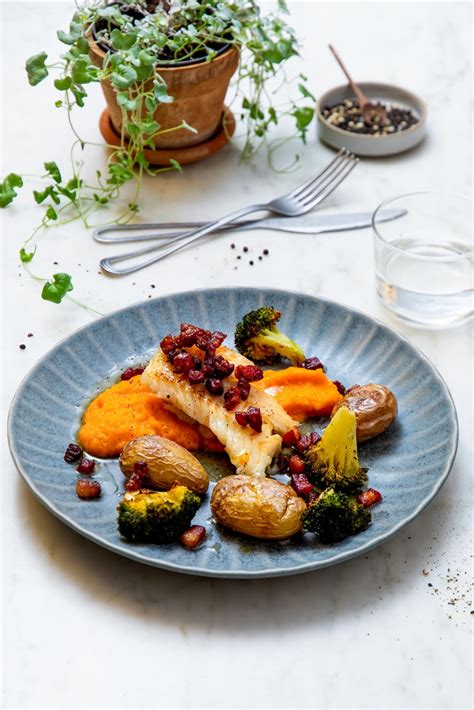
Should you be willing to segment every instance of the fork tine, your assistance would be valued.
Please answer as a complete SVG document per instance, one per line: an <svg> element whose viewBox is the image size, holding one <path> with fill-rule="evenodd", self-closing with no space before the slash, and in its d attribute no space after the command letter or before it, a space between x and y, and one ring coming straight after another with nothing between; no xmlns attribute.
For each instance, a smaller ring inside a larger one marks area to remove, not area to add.
<svg viewBox="0 0 474 710"><path fill-rule="evenodd" d="M325 175L321 177L319 176L315 177L312 182L303 189L297 191L293 198L298 200L298 202L302 202L308 197L312 197L314 191L325 185L335 175L339 174L346 164L355 157L351 152L347 151L342 155L340 156L337 163L334 163L330 171Z"/></svg>
<svg viewBox="0 0 474 710"><path fill-rule="evenodd" d="M310 199L305 200L304 205L308 211L324 200L345 180L360 160L355 156L352 160L344 166L343 170L338 172L338 174L334 176L332 180Z"/></svg>
<svg viewBox="0 0 474 710"><path fill-rule="evenodd" d="M316 197L330 185L334 179L336 179L347 167L354 159L356 157L352 155L339 163L333 171L328 175L327 175L323 181L316 184L310 189L306 190L305 193L297 198L297 202L303 206Z"/></svg>
<svg viewBox="0 0 474 710"><path fill-rule="evenodd" d="M323 177L333 166L337 162L339 162L340 158L346 154L347 150L342 147L331 161L318 175L310 177L309 179L289 193L284 196L287 198L293 198L303 190L309 186L315 181Z"/></svg>

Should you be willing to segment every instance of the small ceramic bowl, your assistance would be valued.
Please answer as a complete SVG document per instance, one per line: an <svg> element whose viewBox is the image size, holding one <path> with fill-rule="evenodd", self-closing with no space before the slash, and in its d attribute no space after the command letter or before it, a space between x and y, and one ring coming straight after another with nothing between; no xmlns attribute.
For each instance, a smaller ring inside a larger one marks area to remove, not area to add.
<svg viewBox="0 0 474 710"><path fill-rule="evenodd" d="M334 148L339 149L344 147L360 156L375 157L392 155L412 149L422 141L425 135L427 109L423 100L411 92L393 85L376 82L360 82L359 86L369 99L383 102L385 104L399 105L408 108L418 117L419 121L408 129L395 133L378 136L367 134L359 134L343 130L329 123L322 114L324 108L338 104L347 99L354 99L354 95L349 85L338 86L324 93L317 102L318 133L320 140Z"/></svg>

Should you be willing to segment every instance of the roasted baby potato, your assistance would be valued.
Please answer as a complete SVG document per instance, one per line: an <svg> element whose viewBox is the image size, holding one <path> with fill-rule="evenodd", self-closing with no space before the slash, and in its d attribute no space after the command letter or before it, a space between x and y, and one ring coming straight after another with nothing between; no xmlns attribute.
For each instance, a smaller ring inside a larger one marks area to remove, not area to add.
<svg viewBox="0 0 474 710"><path fill-rule="evenodd" d="M357 421L357 441L362 442L378 435L387 429L397 416L398 407L396 398L390 390L383 385L370 383L366 385L356 385L348 390L342 399L336 404L331 413L332 417L340 407L346 406L355 413Z"/></svg>
<svg viewBox="0 0 474 710"><path fill-rule="evenodd" d="M211 499L211 510L217 522L228 528L255 538L277 540L289 538L300 530L302 526L301 517L306 508L304 501L296 495L290 487L270 478L253 477L248 475L231 475L220 480L214 488Z"/></svg>
<svg viewBox="0 0 474 710"><path fill-rule="evenodd" d="M197 459L190 452L180 445L172 441L156 435L150 435L137 438L126 444L119 458L120 467L125 476L129 477L133 473L135 463L144 462L148 465L148 480L146 484L160 490L168 490L175 484L185 486L195 493L202 494L206 492L209 484L209 480L207 472Z"/></svg>

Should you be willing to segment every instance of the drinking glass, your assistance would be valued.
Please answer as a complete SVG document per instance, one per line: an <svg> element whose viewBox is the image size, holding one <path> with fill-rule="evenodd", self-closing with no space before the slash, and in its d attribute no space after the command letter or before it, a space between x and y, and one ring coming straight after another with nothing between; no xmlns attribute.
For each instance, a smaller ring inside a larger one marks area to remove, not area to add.
<svg viewBox="0 0 474 710"><path fill-rule="evenodd" d="M419 192L399 196L386 200L375 210L372 220L374 240L377 293L383 304L400 318L418 327L431 328L444 328L462 323L473 315L473 200L460 195L437 192ZM392 221L380 222L380 212L388 208L404 210L404 215Z"/></svg>

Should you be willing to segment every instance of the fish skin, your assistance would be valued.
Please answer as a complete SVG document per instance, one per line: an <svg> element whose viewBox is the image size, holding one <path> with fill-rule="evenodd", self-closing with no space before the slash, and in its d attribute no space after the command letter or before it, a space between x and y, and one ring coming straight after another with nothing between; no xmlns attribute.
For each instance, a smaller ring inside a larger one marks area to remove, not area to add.
<svg viewBox="0 0 474 710"><path fill-rule="evenodd" d="M173 372L172 366L160 348L155 354L142 375L142 382L152 389L159 397L185 413L194 420L210 429L224 446L227 454L239 473L263 477L274 456L280 452L282 440L281 435L297 424L283 409L279 404L268 395L252 387L248 398L242 406L259 406L262 414L262 430L259 434L248 427L241 427L235 419L235 412L225 410L223 397L218 397L209 393L204 385L191 385L183 376ZM238 364L252 364L248 360L227 348L220 348L219 353ZM224 381L226 389L235 384L236 380L232 375Z"/></svg>

